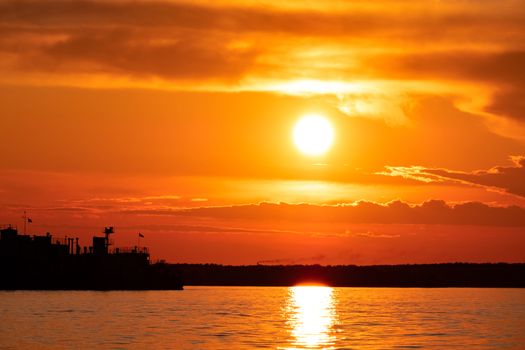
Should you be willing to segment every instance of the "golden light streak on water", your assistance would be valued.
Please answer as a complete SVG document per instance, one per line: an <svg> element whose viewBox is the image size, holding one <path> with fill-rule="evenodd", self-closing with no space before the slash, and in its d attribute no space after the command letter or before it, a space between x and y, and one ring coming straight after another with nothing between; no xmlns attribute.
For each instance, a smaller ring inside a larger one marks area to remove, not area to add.
<svg viewBox="0 0 525 350"><path fill-rule="evenodd" d="M289 323L292 328L291 332L294 340L292 349L302 348L315 349L324 348L322 349L330 348L334 343L336 339L333 329L334 322L336 317L334 291L332 287L318 286L298 286L290 288L289 293L288 307L289 313Z"/></svg>

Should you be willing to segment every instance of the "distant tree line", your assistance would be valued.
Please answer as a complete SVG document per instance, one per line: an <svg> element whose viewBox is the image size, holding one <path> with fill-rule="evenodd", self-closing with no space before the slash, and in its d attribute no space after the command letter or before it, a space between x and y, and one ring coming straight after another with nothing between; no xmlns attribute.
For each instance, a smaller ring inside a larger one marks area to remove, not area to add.
<svg viewBox="0 0 525 350"><path fill-rule="evenodd" d="M510 264L506 263L447 263L443 264L385 265L362 266L350 265L327 266L315 265L254 265L240 266L209 264L173 264L167 265L178 275L182 275L184 285L243 286L289 286L308 283L318 283L333 286L366 287L525 287L525 263Z"/></svg>

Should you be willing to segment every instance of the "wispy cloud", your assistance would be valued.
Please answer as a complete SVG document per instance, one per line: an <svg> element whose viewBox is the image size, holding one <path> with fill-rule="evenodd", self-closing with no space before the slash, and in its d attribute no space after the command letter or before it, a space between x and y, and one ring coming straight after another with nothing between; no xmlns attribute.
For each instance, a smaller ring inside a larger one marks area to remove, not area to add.
<svg viewBox="0 0 525 350"><path fill-rule="evenodd" d="M384 239L398 238L402 236L398 234L393 234L377 233L369 231L361 232L353 232L350 230L346 230L345 234L352 236L364 237L369 238L386 238Z"/></svg>
<svg viewBox="0 0 525 350"><path fill-rule="evenodd" d="M506 167L502 166L497 166L487 170L479 170L471 172L455 171L447 169L435 168L429 168L418 166L405 167L387 166L385 171L377 174L397 177L398 176L428 183L437 182L455 182L468 185L473 185L485 187L492 190L502 191L522 197L525 197L525 156L515 156L510 158L515 165Z"/></svg>

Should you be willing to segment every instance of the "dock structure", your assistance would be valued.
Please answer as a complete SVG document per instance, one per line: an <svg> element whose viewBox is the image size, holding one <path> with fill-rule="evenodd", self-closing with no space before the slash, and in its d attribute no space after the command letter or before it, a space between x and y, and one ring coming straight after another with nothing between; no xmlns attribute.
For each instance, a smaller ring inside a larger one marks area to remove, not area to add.
<svg viewBox="0 0 525 350"><path fill-rule="evenodd" d="M44 235L35 235L19 234L17 227L10 225L0 227L0 289L70 289L111 290L182 289L181 278L161 264L151 264L148 247L113 247L113 242L109 237L115 233L114 227L106 227L103 232L103 236L94 235L92 239L92 245L81 247L78 237L69 237L57 238L48 232Z"/></svg>

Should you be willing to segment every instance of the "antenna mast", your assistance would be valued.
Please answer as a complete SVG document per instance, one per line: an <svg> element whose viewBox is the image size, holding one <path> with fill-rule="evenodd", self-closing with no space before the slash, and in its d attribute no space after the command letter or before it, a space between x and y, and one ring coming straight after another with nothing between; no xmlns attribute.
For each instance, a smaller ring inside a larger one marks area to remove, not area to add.
<svg viewBox="0 0 525 350"><path fill-rule="evenodd" d="M112 226L108 227L105 227L104 231L106 244L106 249L110 250L109 249L110 241L109 236L110 234L114 234L114 227Z"/></svg>
<svg viewBox="0 0 525 350"><path fill-rule="evenodd" d="M25 209L24 212L24 217L23 215L24 223L24 235L26 235L27 219L27 215Z"/></svg>

